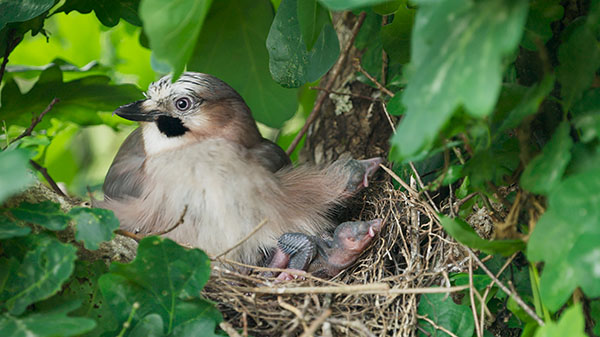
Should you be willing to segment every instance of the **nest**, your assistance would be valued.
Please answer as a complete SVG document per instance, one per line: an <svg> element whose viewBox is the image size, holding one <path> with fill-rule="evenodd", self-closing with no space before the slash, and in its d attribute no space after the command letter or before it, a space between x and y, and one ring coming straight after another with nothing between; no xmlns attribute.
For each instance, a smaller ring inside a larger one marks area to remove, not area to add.
<svg viewBox="0 0 600 337"><path fill-rule="evenodd" d="M365 220L384 218L384 226L379 236L354 265L330 280L323 280L309 276L305 280L277 283L272 279L261 276L258 269L249 274L234 271L219 264L214 265L209 282L205 285L204 295L217 303L225 317L226 327L231 326L253 336L308 336L312 335L333 336L415 336L417 331L417 307L420 295L432 286L449 287L448 272L464 271L465 254L458 244L447 235L435 220L431 203L425 203L416 197L397 190L390 183L382 183L373 186L358 208L358 218Z"/></svg>

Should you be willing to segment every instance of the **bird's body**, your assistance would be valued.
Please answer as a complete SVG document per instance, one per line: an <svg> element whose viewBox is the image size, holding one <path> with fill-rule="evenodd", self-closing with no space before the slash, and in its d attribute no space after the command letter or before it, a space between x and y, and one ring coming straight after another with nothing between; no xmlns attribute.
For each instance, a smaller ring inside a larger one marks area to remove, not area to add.
<svg viewBox="0 0 600 337"><path fill-rule="evenodd" d="M293 169L283 150L260 135L248 108L237 92L223 82L209 75L196 73L185 73L173 84L168 76L150 86L146 99L118 108L116 113L128 119L141 121L141 126L126 139L107 174L104 186L105 199L97 206L113 210L121 222L121 228L135 233L155 233L164 231L176 224L186 208L183 223L163 235L183 244L201 248L211 255L217 255L232 247L246 236L262 221L267 221L257 232L228 254L229 258L249 264L256 264L264 252L275 246L278 237L287 232L302 232L314 234L334 226L327 215L329 210L349 196L346 185L356 173L346 165L336 164L325 167L306 166Z"/></svg>

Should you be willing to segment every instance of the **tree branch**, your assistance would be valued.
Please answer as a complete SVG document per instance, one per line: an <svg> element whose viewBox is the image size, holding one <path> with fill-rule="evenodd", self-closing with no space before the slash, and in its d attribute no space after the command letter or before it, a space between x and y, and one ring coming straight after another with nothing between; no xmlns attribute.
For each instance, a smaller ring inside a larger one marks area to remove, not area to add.
<svg viewBox="0 0 600 337"><path fill-rule="evenodd" d="M58 98L54 98L38 117L33 116L32 121L30 125L24 132L14 139L10 141L10 145L11 144L22 138L29 136L30 136L33 130L42 120L45 115L46 114L52 109L54 105L60 101Z"/></svg>

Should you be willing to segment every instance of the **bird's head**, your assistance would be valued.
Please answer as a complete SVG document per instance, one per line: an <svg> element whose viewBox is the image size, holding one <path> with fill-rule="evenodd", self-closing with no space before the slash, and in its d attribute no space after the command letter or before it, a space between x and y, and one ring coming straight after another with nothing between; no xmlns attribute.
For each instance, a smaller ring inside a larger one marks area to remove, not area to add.
<svg viewBox="0 0 600 337"><path fill-rule="evenodd" d="M145 94L146 98L120 107L114 112L118 115L129 120L142 122L142 127L157 129L161 137L165 137L170 139L179 138L199 139L221 137L247 146L251 146L260 140L260 135L248 107L240 95L226 83L215 77L207 74L191 72L186 72L180 76L177 81L172 82L172 77L168 75L151 84Z"/></svg>

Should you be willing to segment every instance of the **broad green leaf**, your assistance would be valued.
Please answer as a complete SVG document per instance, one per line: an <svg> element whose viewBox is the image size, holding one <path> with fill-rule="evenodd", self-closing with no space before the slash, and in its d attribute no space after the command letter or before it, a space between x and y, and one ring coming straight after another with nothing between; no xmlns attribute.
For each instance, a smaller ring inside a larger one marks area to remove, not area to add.
<svg viewBox="0 0 600 337"><path fill-rule="evenodd" d="M297 17L301 32L302 39L308 51L312 50L321 32L326 24L330 23L329 13L315 0L304 0L299 2L298 1L297 12Z"/></svg>
<svg viewBox="0 0 600 337"><path fill-rule="evenodd" d="M388 111L391 115L397 116L401 115L405 113L405 108L402 102L402 96L403 92L399 92L395 94L395 96L387 103L386 107Z"/></svg>
<svg viewBox="0 0 600 337"><path fill-rule="evenodd" d="M16 149L18 150L7 150L0 152L0 205L9 197L24 190L28 186L32 184L35 180L34 176L28 171L29 162L29 158L26 150Z"/></svg>
<svg viewBox="0 0 600 337"><path fill-rule="evenodd" d="M83 241L85 248L91 250L95 250L99 248L99 244L102 242L111 240L114 236L113 231L119 227L119 222L112 211L104 209L94 208L75 207L69 212L69 216L75 219L77 227L75 237L76 241Z"/></svg>
<svg viewBox="0 0 600 337"><path fill-rule="evenodd" d="M512 175L514 171L518 168L520 161L519 156L520 150L517 138L507 136L503 134L492 143L490 148L484 149L477 151L474 155L466 164L463 170L464 174L470 177L472 187L482 190L485 190L488 186L489 181L499 186L504 183L504 177Z"/></svg>
<svg viewBox="0 0 600 337"><path fill-rule="evenodd" d="M319 0L320 3L331 10L337 11L357 9L381 4L390 1L388 0Z"/></svg>
<svg viewBox="0 0 600 337"><path fill-rule="evenodd" d="M209 260L205 253L197 249L190 250L182 247L170 240L156 237L149 237L140 241L136 259L130 264L113 263L108 274L103 275L99 280L100 288L105 299L113 309L113 313L121 323L128 318L135 302L139 303L141 307L135 312L134 323L150 314L155 313L160 315L165 326L165 333L171 333L175 327L185 321L189 320L188 316L192 315L199 319L212 319L213 316L206 316L205 312L209 312L214 305L201 299L184 302L178 297L188 288L201 289L210 271ZM190 313L184 303L196 303L197 307ZM187 295L199 296L199 294L188 294ZM204 276L197 275L203 272Z"/></svg>
<svg viewBox="0 0 600 337"><path fill-rule="evenodd" d="M6 239L14 237L25 236L31 232L31 228L26 226L20 226L16 224L4 215L0 214L0 240Z"/></svg>
<svg viewBox="0 0 600 337"><path fill-rule="evenodd" d="M595 299L597 300L592 300L590 304L590 316L594 319L595 323L594 330L593 328L593 333L596 335L600 335L600 299Z"/></svg>
<svg viewBox="0 0 600 337"><path fill-rule="evenodd" d="M393 14L397 11L399 7L407 3L407 1L405 0L387 0L384 2L379 4L372 7L373 11L378 14L381 15L388 15Z"/></svg>
<svg viewBox="0 0 600 337"><path fill-rule="evenodd" d="M534 0L530 2L530 8L525 28L525 33L521 42L521 46L533 51L538 50L536 42L543 46L552 36L552 30L550 24L562 18L564 13L564 9L560 4L560 0Z"/></svg>
<svg viewBox="0 0 600 337"><path fill-rule="evenodd" d="M442 215L440 217L441 223L445 230L455 239L468 247L479 250L489 254L500 254L507 257L517 251L523 250L525 246L524 242L520 240L487 240L483 239L471 228L469 224L462 220L457 218L453 219Z"/></svg>
<svg viewBox="0 0 600 337"><path fill-rule="evenodd" d="M454 334L459 337L469 337L473 336L474 328L473 316L469 307L455 304L449 294L422 294L418 308L418 314L426 317L434 322L438 326L443 327ZM435 328L429 323L423 320L419 320L419 326L431 336L450 336L444 332ZM422 332L418 336L426 336Z"/></svg>
<svg viewBox="0 0 600 337"><path fill-rule="evenodd" d="M600 136L600 88L595 88L584 92L582 99L577 102L573 105L572 112L574 116L574 126L579 129L581 133L580 136L582 142L587 143L592 141Z"/></svg>
<svg viewBox="0 0 600 337"><path fill-rule="evenodd" d="M279 7L272 24L266 41L266 45L269 53L269 68L273 78L284 87L297 88L305 83L315 81L328 71L335 62L339 53L339 42L336 34L331 24L325 23L313 48L308 52L301 33L301 26L298 21L297 0L283 0Z"/></svg>
<svg viewBox="0 0 600 337"><path fill-rule="evenodd" d="M131 84L115 85L109 84L110 79L105 76L90 76L67 82L63 82L62 73L57 65L42 72L34 87L28 93L22 94L14 81L9 81L2 90L2 105L0 109L0 114L7 123L19 125L26 127L31 124L31 114L39 115L55 97L60 100L37 126L38 130L50 127L50 118L57 118L70 121L82 125L90 125L104 123L96 112L103 111L112 111L120 106L142 98L141 91Z"/></svg>
<svg viewBox="0 0 600 337"><path fill-rule="evenodd" d="M174 324L176 327L173 331L173 336L176 337L196 336L200 335L208 337L219 336L214 333L216 326L222 320L222 316L213 303L202 299L194 301L181 302L177 305L176 310L179 314Z"/></svg>
<svg viewBox="0 0 600 337"><path fill-rule="evenodd" d="M565 310L557 322L550 321L546 321L544 326L538 328L534 336L537 337L562 337L566 336L573 337L586 337L587 335L585 331L585 318L582 309L581 304L575 304Z"/></svg>
<svg viewBox="0 0 600 337"><path fill-rule="evenodd" d="M16 317L6 312L0 316L0 330L3 336L18 337L32 337L79 336L88 331L92 330L96 325L95 321L89 318L71 317L66 315L78 306L77 302L71 304L62 306L53 310Z"/></svg>
<svg viewBox="0 0 600 337"><path fill-rule="evenodd" d="M421 0L415 2L420 6L416 16L411 43L411 55L413 74L409 81L402 99L407 109L404 119L400 123L396 134L392 139L392 158L399 162L414 157L431 146L441 129L458 107L463 106L468 113L476 117L484 117L493 110L500 91L503 72L502 62L504 57L514 51L520 41L528 9L527 2L496 0L481 2L477 1L447 0L436 2Z"/></svg>
<svg viewBox="0 0 600 337"><path fill-rule="evenodd" d="M381 31L381 36L384 50L393 61L402 64L407 63L410 59L410 44L411 36L416 10L409 8L405 1L394 14L393 22L384 26Z"/></svg>
<svg viewBox="0 0 600 337"><path fill-rule="evenodd" d="M43 13L49 9L54 5L54 0L5 0L0 3L0 31L9 23L14 22L21 22L29 20Z"/></svg>
<svg viewBox="0 0 600 337"><path fill-rule="evenodd" d="M10 209L11 213L19 220L35 224L54 231L65 229L70 221L72 219L62 211L59 205L47 200L36 204L25 202L14 208Z"/></svg>
<svg viewBox="0 0 600 337"><path fill-rule="evenodd" d="M17 272L9 277L6 288L7 294L1 296L5 299L4 305L12 315L19 315L23 313L28 305L49 297L59 291L64 281L68 279L73 270L76 257L76 248L71 245L62 243L55 239L47 237L38 237L35 247L28 251L20 265Z"/></svg>
<svg viewBox="0 0 600 337"><path fill-rule="evenodd" d="M526 167L520 179L522 187L534 193L547 195L560 181L566 168L570 161L571 157L571 149L573 145L573 141L570 136L570 123L565 121L558 126L549 142L543 148L542 153L535 157Z"/></svg>
<svg viewBox="0 0 600 337"><path fill-rule="evenodd" d="M35 312L42 311L47 311L62 305L66 302L75 301L82 304L80 307L70 313L70 317L84 317L93 319L97 324L93 330L85 334L86 337L93 337L100 336L108 331L113 331L117 329L117 322L108 305L100 292L98 282L99 277L109 270L104 261L100 260L92 262L77 260L75 263L75 269L71 276L65 283L62 288L60 293L44 301L35 303Z"/></svg>
<svg viewBox="0 0 600 337"><path fill-rule="evenodd" d="M151 48L157 58L169 63L176 79L182 73L193 51L207 14L213 0L189 0L173 1L151 0L142 0L139 9L139 13L144 25L144 30L149 40ZM226 22L231 23L223 20L222 24Z"/></svg>
<svg viewBox="0 0 600 337"><path fill-rule="evenodd" d="M529 88L515 84L508 84L503 87L497 107L497 110L494 117L499 125L494 132L499 133L516 127L528 116L535 114L538 110L541 103L554 87L554 76L546 76L540 83Z"/></svg>
<svg viewBox="0 0 600 337"><path fill-rule="evenodd" d="M265 45L266 38L273 19L271 3L267 0L221 0L214 3L205 22L196 47L188 65L188 70L210 73L224 80L239 92L251 109L256 120L271 127L278 128L295 113L297 106L296 90L284 89L273 80L269 71L268 54ZM224 21L229 24L223 26Z"/></svg>
<svg viewBox="0 0 600 337"><path fill-rule="evenodd" d="M140 320L136 326L134 326L129 335L129 337L160 337L164 336L164 328L162 319L160 315L156 314L149 314Z"/></svg>
<svg viewBox="0 0 600 337"><path fill-rule="evenodd" d="M143 25L137 13L140 1L141 0L110 0L106 1L88 0L68 0L55 12L62 12L69 13L74 10L86 14L94 11L99 21L105 26L112 27L119 23L121 17L130 23L137 26Z"/></svg>
<svg viewBox="0 0 600 337"><path fill-rule="evenodd" d="M530 261L545 261L545 266L540 281L540 294L544 304L552 311L558 310L568 299L577 286L581 287L584 293L594 296L600 296L598 286L600 282L600 274L595 272L597 261L593 260L595 255L599 254L597 241L600 236L600 210L597 205L600 198L600 175L597 169L573 175L563 180L548 196L548 209L539 220L532 233L527 248L527 256Z"/></svg>
<svg viewBox="0 0 600 337"><path fill-rule="evenodd" d="M556 69L557 73L557 79L561 86L561 96L563 99L563 110L568 111L571 107L571 105L581 97L582 92L591 86L595 77L595 73L600 67L600 44L592 28L586 24L585 20L581 19L573 22L564 32L562 38L563 42L558 49L558 58L559 64Z"/></svg>

